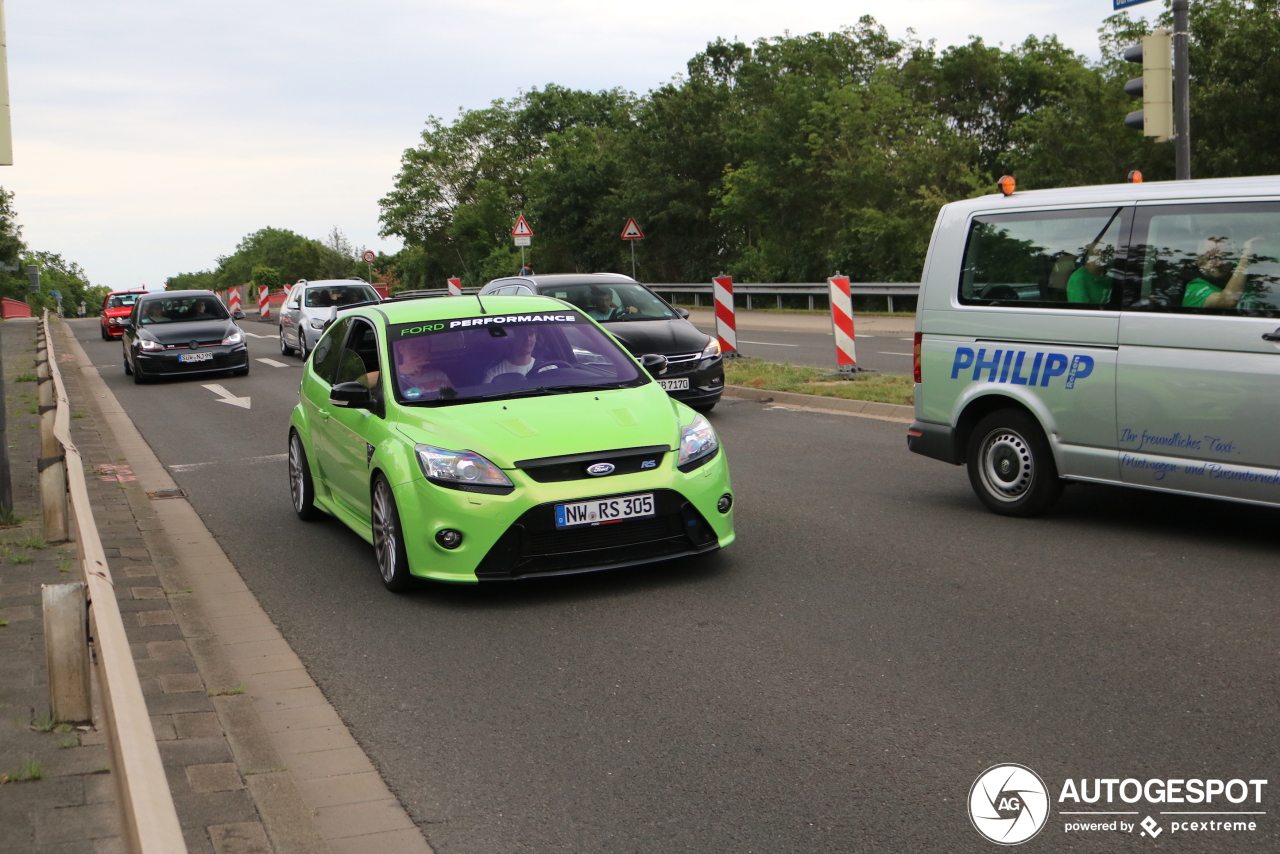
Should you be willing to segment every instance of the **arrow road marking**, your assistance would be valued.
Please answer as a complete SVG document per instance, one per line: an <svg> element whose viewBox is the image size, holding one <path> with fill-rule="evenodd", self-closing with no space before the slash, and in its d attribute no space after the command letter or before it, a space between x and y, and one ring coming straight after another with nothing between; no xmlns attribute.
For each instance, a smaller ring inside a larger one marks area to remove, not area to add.
<svg viewBox="0 0 1280 854"><path fill-rule="evenodd" d="M237 397L223 387L219 384L206 384L202 386L220 396L218 402L230 404L241 408L250 409L250 397Z"/></svg>
<svg viewBox="0 0 1280 854"><path fill-rule="evenodd" d="M291 367L291 365L268 358L258 358L254 360L275 368L284 368Z"/></svg>

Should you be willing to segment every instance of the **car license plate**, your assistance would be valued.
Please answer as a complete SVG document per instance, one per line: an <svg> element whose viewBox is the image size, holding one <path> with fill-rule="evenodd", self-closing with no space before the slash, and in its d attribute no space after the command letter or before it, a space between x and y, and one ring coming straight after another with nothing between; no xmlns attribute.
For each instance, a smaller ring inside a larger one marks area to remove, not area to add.
<svg viewBox="0 0 1280 854"><path fill-rule="evenodd" d="M180 354L179 359L181 362L188 363L202 362L212 360L214 354L210 352L197 352L195 353Z"/></svg>
<svg viewBox="0 0 1280 854"><path fill-rule="evenodd" d="M555 505L556 527L561 528L583 525L595 525L655 515L653 495L650 493Z"/></svg>
<svg viewBox="0 0 1280 854"><path fill-rule="evenodd" d="M689 390L689 380L687 377L676 379L659 379L658 381L661 387L666 391Z"/></svg>

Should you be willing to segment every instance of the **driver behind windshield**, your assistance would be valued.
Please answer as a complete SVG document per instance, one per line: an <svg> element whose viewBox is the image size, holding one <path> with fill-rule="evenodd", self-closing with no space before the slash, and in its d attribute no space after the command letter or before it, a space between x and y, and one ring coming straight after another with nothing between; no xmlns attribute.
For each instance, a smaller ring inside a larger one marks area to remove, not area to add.
<svg viewBox="0 0 1280 854"><path fill-rule="evenodd" d="M625 308L613 305L611 294L606 290L594 285L590 287L589 298L589 304L585 311L588 316L599 322L606 322L624 319L628 313L636 313L636 308L630 305Z"/></svg>
<svg viewBox="0 0 1280 854"><path fill-rule="evenodd" d="M507 338L508 354L505 359L490 367L484 375L484 382L489 383L496 377L503 374L512 373L527 375L535 363L533 354L537 341L537 329L533 327L520 327L510 331Z"/></svg>
<svg viewBox="0 0 1280 854"><path fill-rule="evenodd" d="M169 318L164 313L162 301L157 300L146 303L142 319L142 322L148 324L168 322Z"/></svg>

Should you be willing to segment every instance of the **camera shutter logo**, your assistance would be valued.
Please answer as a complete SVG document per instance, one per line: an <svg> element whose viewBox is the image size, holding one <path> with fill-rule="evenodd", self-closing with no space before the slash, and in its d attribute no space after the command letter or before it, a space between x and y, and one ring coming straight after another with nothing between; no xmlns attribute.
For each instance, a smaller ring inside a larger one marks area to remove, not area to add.
<svg viewBox="0 0 1280 854"><path fill-rule="evenodd" d="M987 769L975 781L970 791L968 806L970 819L976 830L990 841L1003 845L1017 845L1030 840L1044 827L1049 814L1049 798L1046 785L1036 772L1018 764L1000 764Z"/></svg>

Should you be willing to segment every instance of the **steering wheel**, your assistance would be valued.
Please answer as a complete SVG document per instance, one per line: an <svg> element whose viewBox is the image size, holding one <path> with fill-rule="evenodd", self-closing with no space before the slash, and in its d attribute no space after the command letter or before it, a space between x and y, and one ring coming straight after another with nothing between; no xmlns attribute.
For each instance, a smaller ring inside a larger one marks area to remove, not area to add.
<svg viewBox="0 0 1280 854"><path fill-rule="evenodd" d="M568 362L563 360L551 360L537 367L533 372L535 374L541 374L547 371L557 369L571 369L575 367Z"/></svg>

